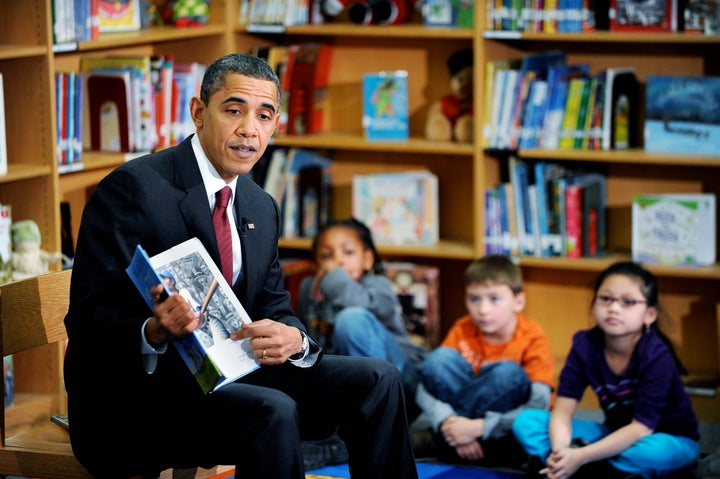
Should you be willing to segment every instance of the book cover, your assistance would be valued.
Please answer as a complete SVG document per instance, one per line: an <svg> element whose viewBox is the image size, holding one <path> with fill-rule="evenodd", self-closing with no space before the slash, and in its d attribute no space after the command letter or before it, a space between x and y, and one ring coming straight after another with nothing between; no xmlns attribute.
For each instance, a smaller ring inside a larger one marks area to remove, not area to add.
<svg viewBox="0 0 720 479"><path fill-rule="evenodd" d="M656 264L680 266L693 266L714 264L716 257L716 199L715 194L697 194L636 195L633 200L632 209L632 257L634 261Z"/></svg>
<svg viewBox="0 0 720 479"><path fill-rule="evenodd" d="M619 149L625 149L638 146L638 122L640 93L639 86L634 67L606 68L604 76L604 89L602 115L601 144L602 150Z"/></svg>
<svg viewBox="0 0 720 479"><path fill-rule="evenodd" d="M438 203L438 181L436 176L428 171L423 170L357 175L353 176L352 189L352 208L354 216L365 223L373 233L374 240L379 244L420 244L431 245L437 243L439 236Z"/></svg>
<svg viewBox="0 0 720 479"><path fill-rule="evenodd" d="M0 73L0 175L6 175L8 164L7 149L5 112L4 91L3 78L2 73Z"/></svg>
<svg viewBox="0 0 720 479"><path fill-rule="evenodd" d="M566 99L565 106L558 144L559 149L574 149L575 138L578 134L577 128L583 97L583 92L586 88L586 84L590 81L586 78L577 77L569 80Z"/></svg>
<svg viewBox="0 0 720 479"><path fill-rule="evenodd" d="M4 204L0 204L0 284L10 283L13 279L12 238L12 209L10 205Z"/></svg>
<svg viewBox="0 0 720 479"><path fill-rule="evenodd" d="M4 387L4 405L6 408L14 404L14 368L13 355L3 356Z"/></svg>
<svg viewBox="0 0 720 479"><path fill-rule="evenodd" d="M440 341L440 272L438 267L407 262L384 262L385 273L392 283L395 292L402 308L402 314L406 328L410 336L416 343L429 348L437 346Z"/></svg>
<svg viewBox="0 0 720 479"><path fill-rule="evenodd" d="M139 30L141 26L140 15L140 0L98 0L98 24L100 33L108 32L129 31Z"/></svg>
<svg viewBox="0 0 720 479"><path fill-rule="evenodd" d="M720 76L679 76L647 75L646 80L646 93L644 135L644 146L646 151L693 154L720 156Z"/></svg>
<svg viewBox="0 0 720 479"><path fill-rule="evenodd" d="M565 190L565 257L570 258L578 258L582 257L583 230L583 206L582 201L583 197L582 193L583 185L572 185L568 184Z"/></svg>
<svg viewBox="0 0 720 479"><path fill-rule="evenodd" d="M295 135L301 135L322 132L324 125L324 112L327 93L330 63L333 48L330 44L312 43L298 45L294 52L294 58L290 82L290 93L287 99L288 105L288 134Z"/></svg>
<svg viewBox="0 0 720 479"><path fill-rule="evenodd" d="M154 304L150 289L162 283L165 287L167 294L181 294L194 308L200 316L201 325L191 334L173 344L196 379L203 392L210 393L258 368L259 364L253 353L248 339L234 341L229 338L230 333L239 329L241 324L251 322L250 318L200 241L195 237L150 258L139 244L132 260L126 271L152 311Z"/></svg>
<svg viewBox="0 0 720 479"><path fill-rule="evenodd" d="M393 71L387 72L367 73L363 75L362 91L363 111L362 124L366 139L370 141L393 140L408 140L409 134L408 71Z"/></svg>
<svg viewBox="0 0 720 479"><path fill-rule="evenodd" d="M611 0L609 14L609 31L648 31L671 32L677 31L677 18L678 4L677 0L645 0L641 2L633 0Z"/></svg>

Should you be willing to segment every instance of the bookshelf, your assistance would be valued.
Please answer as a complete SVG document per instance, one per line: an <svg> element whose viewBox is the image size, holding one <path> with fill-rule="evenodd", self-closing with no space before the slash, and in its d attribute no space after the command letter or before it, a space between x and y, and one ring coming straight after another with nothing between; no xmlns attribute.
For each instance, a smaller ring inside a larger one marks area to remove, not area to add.
<svg viewBox="0 0 720 479"><path fill-rule="evenodd" d="M173 54L177 60L208 62L230 51L248 51L255 46L304 41L326 41L334 46L324 132L315 135L276 138L277 146L331 149L333 162L333 215L346 217L351 211L351 182L353 174L427 168L439 177L440 242L433 246L379 246L384 260L404 260L440 267L441 336L464 311L463 273L468 261L484 253L484 189L498 182L507 158L502 152L483 151L479 146L483 122L475 121L475 144L439 143L425 141L423 131L428 107L449 90L449 76L444 64L452 52L472 46L475 52L475 112L483 112L484 70L486 60L520 57L526 53L557 48L568 51L569 62L589 61L593 70L608 66L635 65L640 81L649 73L720 74L720 67L713 60L720 38L677 34L640 34L599 32L591 34L503 34L473 30L423 27L418 20L398 26L365 26L334 24L289 27L284 34L255 32L237 23L240 0L211 1L210 21L206 27L187 29L164 27L125 33L102 34L99 39L66 48L52 48L51 0L0 0L0 67L5 83L9 173L0 178L0 202L13 205L13 219L33 218L41 227L44 250L60 250L60 201L70 201L74 234L76 238L82 209L92 188L102 177L125 160L124 155L84 152L82 170L60 173L55 161L54 72L78 70L81 57L114 54ZM650 154L638 150L619 152L521 151L518 156L529 161L542 159L575 165L586 164L608 173L610 198L609 227L612 256L600 259L520 258L529 296L528 313L538 319L550 334L559 366L567 351L572 332L589 324L590 284L599 271L616 258L629 258L630 200L635 192L720 192L719 158ZM659 267L651 269L660 277L663 302L671 320L666 329L690 370L701 375L718 376L720 349L718 305L720 301L720 266L692 269ZM401 69L409 70L410 141L372 143L364 142L360 120L362 72ZM31 401L39 396L29 414L23 402L23 421L46 420L48 414L65 411L62 381L62 351L59 347L15 359L17 396ZM720 423L718 398L695 398L700 416ZM280 241L283 255L308 255L310 239L293 239ZM484 8L478 3L475 25L485 25Z"/></svg>
<svg viewBox="0 0 720 479"><path fill-rule="evenodd" d="M570 346L573 332L592 325L590 314L591 285L597 274L614 261L630 258L631 234L631 205L634 194L651 193L720 193L720 158L685 155L655 154L636 148L631 150L591 151L520 150L517 157L530 162L543 160L560 163L570 168L581 168L604 173L607 177L607 226L609 254L603 258L579 259L520 257L528 298L527 312L539 321L550 335L553 352L557 356L559 369ZM588 62L592 73L607 67L635 66L642 90L648 74L719 75L720 71L711 58L720 43L720 37L681 34L600 32L577 34L494 32L482 33L477 45L476 92L484 92L484 61L517 58L529 53L558 49L568 52L568 64ZM717 264L708 267L684 268L649 266L650 270L658 276L661 294L660 300L665 312L660 324L671 339L680 357L693 376L718 380L718 343L717 308L720 301L720 269ZM486 176L477 178L476 188L492 186L500 181L502 171L507 168L507 152L487 151L478 154L477 163L485 163ZM692 396L700 419L715 422L720 420L717 398ZM638 132L642 132L643 99L641 94L641 115ZM589 407L597 407L593 398ZM480 11L480 25L485 20Z"/></svg>

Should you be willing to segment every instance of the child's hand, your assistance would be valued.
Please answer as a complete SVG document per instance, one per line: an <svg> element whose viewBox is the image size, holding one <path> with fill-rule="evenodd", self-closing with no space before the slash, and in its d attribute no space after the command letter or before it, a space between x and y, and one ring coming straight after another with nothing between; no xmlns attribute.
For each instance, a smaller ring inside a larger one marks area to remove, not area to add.
<svg viewBox="0 0 720 479"><path fill-rule="evenodd" d="M549 457L547 463L548 467L540 471L541 474L546 474L548 479L565 479L571 477L583 464L581 454L577 448L571 448L567 447L556 451L553 451Z"/></svg>
<svg viewBox="0 0 720 479"><path fill-rule="evenodd" d="M457 446L455 449L459 457L465 460L470 461L478 461L484 458L484 452L480 444L477 440L474 440L469 443L464 445Z"/></svg>
<svg viewBox="0 0 720 479"><path fill-rule="evenodd" d="M317 301L321 301L324 299L324 295L320 289L320 284L325 275L334 270L341 267L340 263L333 259L321 259L318 264L318 268L313 281L310 292L312 298Z"/></svg>
<svg viewBox="0 0 720 479"><path fill-rule="evenodd" d="M440 429L447 443L454 447L461 445L465 445L471 442L476 442L476 438L483 436L484 423L484 419L471 419L460 416L450 416L442 422Z"/></svg>

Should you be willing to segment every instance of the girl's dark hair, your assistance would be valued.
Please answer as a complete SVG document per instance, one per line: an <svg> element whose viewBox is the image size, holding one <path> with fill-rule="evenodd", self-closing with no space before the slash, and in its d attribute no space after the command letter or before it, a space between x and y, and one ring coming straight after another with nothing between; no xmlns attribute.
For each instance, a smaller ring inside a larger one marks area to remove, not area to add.
<svg viewBox="0 0 720 479"><path fill-rule="evenodd" d="M621 261L613 264L600 273L595 281L594 288L593 303L595 300L599 289L602 284L609 276L616 275L622 275L637 280L640 284L640 289L644 297L648 307L654 307L658 309L658 314L664 313L659 303L659 298L658 283L655 275L636 262L628 261ZM683 375L688 374L687 370L680 361L670 340L661 330L657 320L649 326L655 329L658 335L669 347L679 371Z"/></svg>
<svg viewBox="0 0 720 479"><path fill-rule="evenodd" d="M374 256L373 265L370 272L375 274L384 275L385 270L380 257L375 246L370 229L362 222L355 218L351 217L342 219L332 219L320 227L313 241L312 248L313 257L317 257L317 244L318 240L323 233L329 229L335 227L344 227L349 228L355 231L364 247L370 250Z"/></svg>

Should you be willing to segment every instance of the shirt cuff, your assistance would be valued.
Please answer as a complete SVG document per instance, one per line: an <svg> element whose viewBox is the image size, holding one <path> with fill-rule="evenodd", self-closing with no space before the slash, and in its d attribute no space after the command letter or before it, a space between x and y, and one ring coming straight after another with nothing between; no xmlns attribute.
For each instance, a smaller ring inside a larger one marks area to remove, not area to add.
<svg viewBox="0 0 720 479"><path fill-rule="evenodd" d="M164 344L157 348L153 347L147 340L145 333L145 328L148 321L153 318L148 318L143 324L141 328L141 349L143 365L147 374L153 374L157 365L157 356L163 354L167 351L167 343Z"/></svg>

